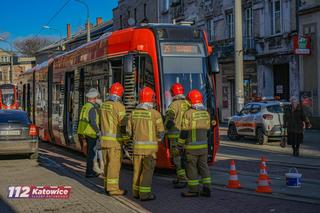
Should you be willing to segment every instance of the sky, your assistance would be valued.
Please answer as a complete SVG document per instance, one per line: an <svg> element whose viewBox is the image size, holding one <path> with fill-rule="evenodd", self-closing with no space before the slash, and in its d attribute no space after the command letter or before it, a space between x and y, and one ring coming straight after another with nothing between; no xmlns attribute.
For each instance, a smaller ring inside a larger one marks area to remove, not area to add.
<svg viewBox="0 0 320 213"><path fill-rule="evenodd" d="M7 39L8 41L12 42L16 39L32 36L48 36L59 40L61 34L62 38L66 36L66 24L71 23L71 30L73 33L78 31L85 26L86 18L86 7L75 0L0 0L0 36L9 35ZM112 9L117 6L117 0L81 0L88 4L90 17L91 22L95 24L96 20L96 17L102 17L104 21L112 19ZM66 5L56 17L48 24L50 20L65 3L68 3ZM0 41L0 48L9 49L9 45ZM42 29L45 24L55 29Z"/></svg>

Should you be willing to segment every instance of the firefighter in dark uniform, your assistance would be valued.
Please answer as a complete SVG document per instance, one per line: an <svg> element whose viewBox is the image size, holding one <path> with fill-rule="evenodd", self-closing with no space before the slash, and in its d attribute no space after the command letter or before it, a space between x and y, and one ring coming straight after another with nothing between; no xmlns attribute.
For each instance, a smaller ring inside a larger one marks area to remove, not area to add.
<svg viewBox="0 0 320 213"><path fill-rule="evenodd" d="M192 90L187 94L187 99L191 104L191 108L187 111L185 113L182 120L182 127L180 137L178 140L178 148L180 151L184 149L186 155L186 159L187 163L186 169L188 181L188 185L189 191L181 193L183 197L195 197L200 195L208 197L212 196L210 187L211 183L211 178L207 162L208 148L208 131L210 127L210 117L208 112L203 104L203 100L202 95L198 90ZM203 186L201 191L199 194L199 185L201 182ZM201 180L199 180L199 175L201 176Z"/></svg>
<svg viewBox="0 0 320 213"><path fill-rule="evenodd" d="M165 127L167 131L166 136L170 143L170 155L171 155L176 169L177 179L173 181L175 188L184 188L187 184L187 180L185 168L184 156L181 156L180 152L178 152L176 147L178 139L180 135L182 119L185 112L189 109L190 105L186 100L184 94L184 87L180 83L176 83L171 86L170 93L173 98L172 102L168 108L165 119Z"/></svg>
<svg viewBox="0 0 320 213"><path fill-rule="evenodd" d="M86 95L87 99L88 99L87 103L83 106L80 114L78 130L77 133L82 136L85 136L87 145L87 161L86 176L87 178L91 178L99 176L99 174L93 171L93 163L95 156L95 147L100 136L99 121L99 107L96 102L99 95L99 93L95 88L91 88L87 94Z"/></svg>
<svg viewBox="0 0 320 213"><path fill-rule="evenodd" d="M109 96L107 100L101 106L101 146L103 154L105 164L104 171L105 176L104 183L105 190L108 195L113 196L125 195L127 191L119 189L119 178L121 166L122 153L121 149L123 141L123 137L121 133L121 125L123 124L123 120L126 114L125 106L120 102L124 92L124 87L118 82L112 85L109 90Z"/></svg>
<svg viewBox="0 0 320 213"><path fill-rule="evenodd" d="M146 87L139 92L139 105L133 110L128 119L127 126L127 134L133 138L133 165L134 169L133 180L133 196L136 198L140 198L141 201L154 200L155 196L151 190L153 172L155 167L158 148L158 142L161 141L164 135L164 128L162 118L159 112L154 109L155 92L150 88Z"/></svg>

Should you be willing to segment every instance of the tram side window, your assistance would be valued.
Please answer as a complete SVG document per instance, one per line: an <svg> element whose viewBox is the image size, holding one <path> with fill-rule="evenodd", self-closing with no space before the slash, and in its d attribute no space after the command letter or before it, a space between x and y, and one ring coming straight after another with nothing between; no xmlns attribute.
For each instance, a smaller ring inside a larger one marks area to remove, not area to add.
<svg viewBox="0 0 320 213"><path fill-rule="evenodd" d="M139 89L141 89L146 86L151 88L154 90L155 90L154 79L154 75L152 63L151 58L148 56L139 56L138 61L140 61L139 66Z"/></svg>

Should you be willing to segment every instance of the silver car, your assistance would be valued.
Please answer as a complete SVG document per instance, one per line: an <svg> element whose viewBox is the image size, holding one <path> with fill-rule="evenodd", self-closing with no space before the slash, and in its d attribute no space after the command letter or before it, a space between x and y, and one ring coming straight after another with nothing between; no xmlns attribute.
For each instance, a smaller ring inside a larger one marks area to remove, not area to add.
<svg viewBox="0 0 320 213"><path fill-rule="evenodd" d="M0 155L26 154L28 154L30 159L34 159L38 158L38 134L37 127L31 123L29 118L26 112L18 110L0 110Z"/></svg>
<svg viewBox="0 0 320 213"><path fill-rule="evenodd" d="M238 114L231 117L228 124L228 136L230 140L238 140L241 136L245 136L256 137L258 144L263 144L269 141L270 138L277 138L281 139L286 133L283 127L283 114L286 106L290 106L288 102L272 101L265 101L263 102L252 102L247 104Z"/></svg>

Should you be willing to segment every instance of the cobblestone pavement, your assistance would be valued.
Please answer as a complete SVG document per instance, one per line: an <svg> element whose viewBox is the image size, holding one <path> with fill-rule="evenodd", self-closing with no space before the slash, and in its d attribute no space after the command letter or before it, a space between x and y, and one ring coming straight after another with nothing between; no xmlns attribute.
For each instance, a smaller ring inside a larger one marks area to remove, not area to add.
<svg viewBox="0 0 320 213"><path fill-rule="evenodd" d="M8 158L10 159L0 160L0 213L13 212L66 212L75 212L79 213L98 212L112 212L116 213L123 212L137 212L137 211L110 197L107 197L102 190L90 184L83 179L79 178L71 172L60 165L42 157L39 165L35 160L23 159L23 158L15 160ZM17 186L22 185L28 186L33 185L42 186L46 185L53 186L72 186L71 197L68 199L7 199L8 186Z"/></svg>
<svg viewBox="0 0 320 213"><path fill-rule="evenodd" d="M244 212L248 213L253 212L257 213L262 212L280 212L301 213L305 212L310 213L318 213L319 205L305 203L285 200L276 198L259 196L222 190L215 187L213 189L213 196L210 198L198 197L200 198L181 198L180 193L184 190L177 190L172 188L171 181L173 177L171 171L157 171L154 177L153 186L153 191L157 197L156 201L146 202L141 202L131 197L131 186L132 172L130 167L126 166L121 173L121 187L128 190L129 194L124 197L116 198L120 203L129 203L136 211L145 209L152 212L201 212L214 212L229 213ZM71 173L76 181L81 181L84 188L96 188L100 189L100 194L103 189L103 182L102 178L98 178L87 180L83 178L85 166L85 158L77 153L73 153L52 145L44 144L40 144L42 159L51 159L48 161L53 163L44 163L39 165L52 171L51 164L56 164L63 167ZM100 200L101 197L97 198L89 195L85 201L73 201L79 203L90 202L96 199ZM33 179L32 182L43 182L42 177L38 177L37 179ZM24 172L24 177L30 181L29 176L34 176ZM108 206L103 212L109 212L114 209ZM64 183L63 176L61 176L59 181L60 185ZM89 210L94 211L98 206L91 206ZM26 201L22 201L32 207L34 205ZM103 200L107 199L105 195L101 195ZM39 201L39 205L43 205L43 201ZM21 205L19 200L17 200L17 205ZM12 207L12 201L9 203Z"/></svg>

